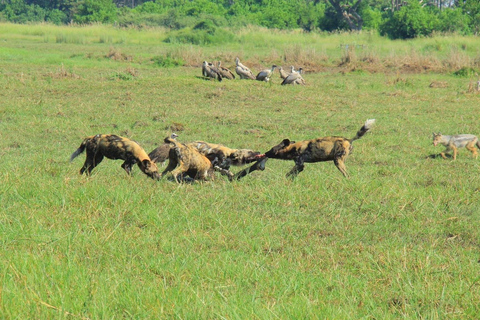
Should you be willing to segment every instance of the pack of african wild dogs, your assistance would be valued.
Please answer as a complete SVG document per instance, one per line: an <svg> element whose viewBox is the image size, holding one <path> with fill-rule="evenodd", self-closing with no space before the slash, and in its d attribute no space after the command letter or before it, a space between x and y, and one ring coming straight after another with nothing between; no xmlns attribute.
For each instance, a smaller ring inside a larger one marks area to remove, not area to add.
<svg viewBox="0 0 480 320"><path fill-rule="evenodd" d="M256 150L231 148L221 144L202 141L184 142L174 133L164 139L164 143L148 153L136 142L130 139L111 134L99 134L84 138L80 146L71 156L71 161L86 150L86 160L79 173L88 175L104 158L125 160L121 166L130 175L132 168L136 163L141 171L151 178L158 180L170 174L176 182L203 180L213 180L216 171L225 176L231 181L238 180L255 171L264 170L268 159L292 160L296 165L287 173L288 177L295 178L304 168L304 164L327 161L332 161L344 177L348 177L345 162L353 147L353 142L364 136L374 125L376 119L368 119L361 127L353 138L330 136L301 141L292 141L286 138L265 153ZM445 135L438 133L433 133L433 142L435 146L442 143L447 149L439 154L443 158L452 157L455 161L459 148L465 148L473 153L475 159L478 155L476 147L480 149L480 143L477 137L471 134ZM277 66L273 65L270 69L261 70L256 77L251 70L242 63L237 56L235 60L236 66L235 71L241 79L248 79L268 82ZM216 66L212 63L204 61L202 65L202 75L207 78L222 81L222 79L235 79L235 75L228 68L222 67L219 60ZM302 76L302 67L297 72L292 65L289 75L278 67L280 76L283 80L282 84L305 85L305 81ZM231 166L240 167L250 165L235 174L230 170ZM160 164L167 167L160 173L158 168Z"/></svg>
<svg viewBox="0 0 480 320"><path fill-rule="evenodd" d="M121 167L130 175L135 164L150 178L159 180L167 175L171 175L174 181L179 182L201 180L213 180L216 172L227 177L229 181L238 180L257 170L264 171L267 159L293 160L295 165L287 174L287 177L294 178L304 169L304 164L317 162L332 161L344 177L348 177L345 162L353 147L353 142L363 137L373 126L375 119L368 119L357 132L353 138L330 136L301 141L293 141L285 139L264 153L250 149L243 149L231 148L221 144L202 141L180 142L178 136L174 133L164 139L164 143L148 153L136 142L127 138L111 134L99 134L84 138L80 146L70 157L70 162L86 150L86 160L79 173L89 175L92 171L105 157L113 160L120 159L124 161ZM472 152L473 156L477 157L478 153L475 147L480 148L480 143L477 137L471 134L445 135L433 133L433 145L443 144L447 149L439 155L445 159L450 155L455 161L459 148L465 148ZM231 166L239 167L250 165L235 174L230 170ZM160 174L158 165L167 166Z"/></svg>
<svg viewBox="0 0 480 320"><path fill-rule="evenodd" d="M95 167L105 158L114 159L120 159L124 161L121 166L127 173L131 175L133 165L137 164L141 171L151 178L158 180L169 174L178 182L189 180L212 180L216 171L225 176L231 181L240 179L252 172L258 170L264 170L267 159L293 160L295 165L287 175L293 178L304 169L304 163L311 163L325 161L332 161L344 176L348 176L344 162L352 150L353 142L364 136L371 128L375 121L374 119L368 119L362 126L353 138L348 138L333 136L319 138L297 142L285 139L265 153L249 149L241 149L231 148L221 144L202 141L180 142L178 136L174 133L164 139L164 143L153 150L149 154L136 142L127 138L111 134L99 134L84 138L80 146L71 156L70 160L73 161L77 156L86 151L86 160L79 173L90 174ZM237 167L252 164L254 164L236 173L230 171L231 166ZM158 166L168 161L165 168L160 174Z"/></svg>

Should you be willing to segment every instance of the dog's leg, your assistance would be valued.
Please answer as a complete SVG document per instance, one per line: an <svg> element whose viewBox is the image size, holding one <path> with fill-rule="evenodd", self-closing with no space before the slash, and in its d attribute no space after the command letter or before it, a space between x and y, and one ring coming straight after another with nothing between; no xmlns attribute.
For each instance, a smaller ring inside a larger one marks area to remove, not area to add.
<svg viewBox="0 0 480 320"><path fill-rule="evenodd" d="M346 149L340 148L336 154L335 153L334 163L336 166L344 176L348 178L348 174L346 170L345 161L349 153L344 150Z"/></svg>
<svg viewBox="0 0 480 320"><path fill-rule="evenodd" d="M472 141L466 145L466 147L473 155L475 159L476 157L477 159L478 155L475 145L476 145L476 141L474 141L476 140Z"/></svg>
<svg viewBox="0 0 480 320"><path fill-rule="evenodd" d="M344 159L342 158L336 158L335 160L334 158L334 163L336 166L344 176L344 177L348 178L349 176L346 170L346 165L345 167Z"/></svg>
<svg viewBox="0 0 480 320"><path fill-rule="evenodd" d="M83 166L80 171L80 174L84 174L85 170L87 175L90 175L93 169L102 161L104 157L102 153L98 152L94 152L89 150L87 150L87 155L86 160Z"/></svg>
<svg viewBox="0 0 480 320"><path fill-rule="evenodd" d="M82 175L87 169L88 168L90 167L92 163L92 159L89 158L87 154L87 156L84 164L80 170L80 174ZM90 171L87 171L87 176L89 172Z"/></svg>
<svg viewBox="0 0 480 320"><path fill-rule="evenodd" d="M265 168L265 163L267 162L268 158L263 158L255 163L251 166L245 169L234 175L234 176L231 180L231 181L235 180L239 180L244 177L250 173L255 171L258 170L263 171Z"/></svg>
<svg viewBox="0 0 480 320"><path fill-rule="evenodd" d="M160 178L163 178L167 173L172 171L177 167L178 163L177 161L170 159L168 165L166 169L161 173Z"/></svg>
<svg viewBox="0 0 480 320"><path fill-rule="evenodd" d="M132 170L132 166L137 162L136 159L128 159L120 166L128 173L126 174L131 175Z"/></svg>
<svg viewBox="0 0 480 320"><path fill-rule="evenodd" d="M295 161L295 165L292 169L286 176L289 178L294 179L298 174L304 170L304 160L302 156L298 157L293 161Z"/></svg>
<svg viewBox="0 0 480 320"><path fill-rule="evenodd" d="M213 165L213 169L216 171L220 172L222 175L226 175L230 181L232 181L235 175L229 170L227 169L225 169L218 165Z"/></svg>
<svg viewBox="0 0 480 320"><path fill-rule="evenodd" d="M456 160L456 158L458 150L455 146L452 145L451 147L453 150L453 160Z"/></svg>
<svg viewBox="0 0 480 320"><path fill-rule="evenodd" d="M177 167L176 169L171 172L173 177L175 181L175 182L180 183L184 181L184 172L183 172L181 167Z"/></svg>

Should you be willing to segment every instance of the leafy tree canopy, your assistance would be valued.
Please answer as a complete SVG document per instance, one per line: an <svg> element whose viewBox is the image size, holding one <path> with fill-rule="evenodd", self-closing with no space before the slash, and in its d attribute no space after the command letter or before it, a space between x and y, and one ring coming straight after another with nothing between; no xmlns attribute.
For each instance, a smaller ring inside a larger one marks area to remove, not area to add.
<svg viewBox="0 0 480 320"><path fill-rule="evenodd" d="M163 26L174 29L193 28L200 22L211 23L216 26L238 26L251 24L280 29L301 28L307 31L318 30L330 31L339 30L360 30L364 29L375 30L392 38L409 38L429 35L433 32L457 32L463 34L478 34L480 30L480 1L476 0L298 0L294 1L288 0L0 0L0 19L20 23L48 21L57 24L74 22L81 23L91 23L96 22L140 26L144 25Z"/></svg>

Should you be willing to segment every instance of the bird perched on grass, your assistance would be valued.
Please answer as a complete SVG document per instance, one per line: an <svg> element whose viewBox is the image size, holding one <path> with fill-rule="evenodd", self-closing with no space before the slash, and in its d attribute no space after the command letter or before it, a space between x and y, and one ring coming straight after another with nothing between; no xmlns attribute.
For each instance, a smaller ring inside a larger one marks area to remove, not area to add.
<svg viewBox="0 0 480 320"><path fill-rule="evenodd" d="M255 80L255 77L251 70L247 67L241 63L238 57L236 57L235 63L236 61L236 66L235 70L238 75L239 75L241 79L248 79Z"/></svg>
<svg viewBox="0 0 480 320"><path fill-rule="evenodd" d="M256 77L256 80L268 82L273 74L274 71L277 66L273 64L271 69L265 69L259 72Z"/></svg>
<svg viewBox="0 0 480 320"><path fill-rule="evenodd" d="M288 73L282 68L284 67L279 67L279 70L280 78L285 79L288 75Z"/></svg>
<svg viewBox="0 0 480 320"><path fill-rule="evenodd" d="M305 81L302 76L301 74L303 71L302 67L301 69L300 67L298 71L295 71L293 66L291 67L292 71L284 80L281 84L282 85L292 84L296 85L295 84L305 85Z"/></svg>
<svg viewBox="0 0 480 320"><path fill-rule="evenodd" d="M202 65L202 74L203 76L211 78L216 79L219 81L222 81L222 77L220 73L216 67L212 64L207 62L208 61L204 61Z"/></svg>
<svg viewBox="0 0 480 320"><path fill-rule="evenodd" d="M231 80L235 79L235 76L232 71L225 67L222 67L221 65L221 61L218 61L217 64L217 69L220 74L221 74L222 78L225 78Z"/></svg>

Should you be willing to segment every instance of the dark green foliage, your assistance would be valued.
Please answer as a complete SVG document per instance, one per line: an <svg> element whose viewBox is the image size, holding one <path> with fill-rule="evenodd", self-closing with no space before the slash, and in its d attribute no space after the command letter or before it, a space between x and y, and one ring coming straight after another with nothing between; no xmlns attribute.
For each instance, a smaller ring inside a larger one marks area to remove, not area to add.
<svg viewBox="0 0 480 320"><path fill-rule="evenodd" d="M453 8L448 10L443 10L439 15L439 26L438 30L444 32L457 32L463 34L468 34L470 30L469 25L471 19L469 15L463 15L461 8Z"/></svg>
<svg viewBox="0 0 480 320"><path fill-rule="evenodd" d="M47 12L46 10L39 6L34 4L28 5L22 0L12 0L3 8L3 13L6 19L13 22L20 23L24 23L32 21L36 22L39 21L45 21L45 19Z"/></svg>
<svg viewBox="0 0 480 320"><path fill-rule="evenodd" d="M461 77L470 77L476 75L478 72L474 69L470 67L464 67L454 72L454 75Z"/></svg>
<svg viewBox="0 0 480 320"><path fill-rule="evenodd" d="M417 0L409 0L407 5L401 7L400 10L390 13L384 23L380 27L380 31L382 35L386 35L393 39L403 39L414 38L420 36L429 36L439 25L438 17L427 7L423 7Z"/></svg>
<svg viewBox="0 0 480 320"><path fill-rule="evenodd" d="M83 0L78 8L78 12L74 16L74 21L80 23L84 23L101 22L106 23L114 21L117 15L116 5L111 0Z"/></svg>
<svg viewBox="0 0 480 320"><path fill-rule="evenodd" d="M413 0L301 0L296 1L284 0L199 0L192 1L178 0L51 0L2 0L0 4L0 19L19 23L48 21L55 24L78 23L114 23L121 26L160 26L180 31L171 34L167 42L193 43L197 44L220 43L232 40L232 34L221 32L212 27L238 27L250 25L257 25L269 28L284 29L302 28L307 31L320 30L328 31L345 30L374 30L393 39L404 39L430 35L434 32L454 32L462 34L478 34L480 30L480 0L458 0L453 2L446 0L425 1ZM201 28L197 27L207 23L207 19L209 24Z"/></svg>
<svg viewBox="0 0 480 320"><path fill-rule="evenodd" d="M165 55L167 56L157 56L152 59L152 61L158 66L167 68L170 67L182 66L186 63L179 58L172 57L169 55Z"/></svg>
<svg viewBox="0 0 480 320"><path fill-rule="evenodd" d="M186 28L176 31L170 32L168 36L164 41L168 43L172 43L193 44L197 45L214 44L219 44L231 42L234 40L235 36L230 32L226 30L221 28L217 28L210 20L206 20L200 22L192 28Z"/></svg>
<svg viewBox="0 0 480 320"><path fill-rule="evenodd" d="M457 4L458 7L462 8L463 15L469 17L469 25L470 31L476 34L480 33L480 1L476 0L461 0L463 1L458 0L456 4Z"/></svg>
<svg viewBox="0 0 480 320"><path fill-rule="evenodd" d="M57 9L52 9L54 10L49 11L46 16L46 21L59 25L63 24L68 23L68 18L66 14L62 11Z"/></svg>

